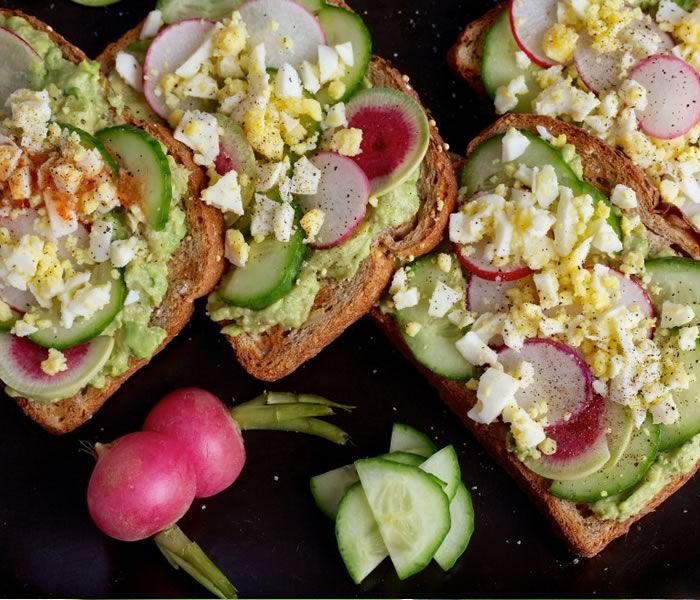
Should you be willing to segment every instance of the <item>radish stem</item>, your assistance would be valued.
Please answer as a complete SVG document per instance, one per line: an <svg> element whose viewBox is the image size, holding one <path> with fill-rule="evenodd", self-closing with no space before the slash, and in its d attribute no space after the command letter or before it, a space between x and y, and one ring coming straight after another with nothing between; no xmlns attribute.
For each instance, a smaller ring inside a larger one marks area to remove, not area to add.
<svg viewBox="0 0 700 600"><path fill-rule="evenodd" d="M312 417L316 417L329 416L334 414L333 408L317 405L294 404L292 405L264 406L244 406L231 409L231 414L234 419L242 430L251 429L262 429L269 425L279 424L283 422Z"/></svg>
<svg viewBox="0 0 700 600"><path fill-rule="evenodd" d="M219 598L226 599L237 599L237 592L235 588L222 572L206 555L199 545L191 541L176 524L168 529L156 535L154 539L159 548L173 566L180 567L208 590Z"/></svg>
<svg viewBox="0 0 700 600"><path fill-rule="evenodd" d="M356 407L333 402L321 396L313 394L295 394L279 392L267 392L267 405L290 404L298 403L301 404L307 404L328 406L336 408L350 412Z"/></svg>
<svg viewBox="0 0 700 600"><path fill-rule="evenodd" d="M350 438L348 434L336 426L315 418L302 418L276 423L269 423L263 426L258 427L249 425L246 429L250 430L261 429L304 433L320 437L337 444L342 445L346 444Z"/></svg>

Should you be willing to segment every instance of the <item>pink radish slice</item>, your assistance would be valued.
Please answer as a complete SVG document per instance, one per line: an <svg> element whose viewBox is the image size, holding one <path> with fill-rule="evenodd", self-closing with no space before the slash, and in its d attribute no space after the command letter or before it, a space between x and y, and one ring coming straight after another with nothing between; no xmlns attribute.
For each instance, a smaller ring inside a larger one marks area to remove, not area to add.
<svg viewBox="0 0 700 600"><path fill-rule="evenodd" d="M364 170L372 185L371 193L377 196L387 193L403 182L420 164L426 154L430 140L430 133L428 121L424 111L411 97L388 88L373 88L357 92L347 104L346 113L350 128L360 129L363 135L360 154L353 159Z"/></svg>
<svg viewBox="0 0 700 600"><path fill-rule="evenodd" d="M542 455L538 460L526 459L525 465L533 471L549 479L562 480L569 480L587 476L603 467L611 457L607 439L606 399L596 394L582 412L568 421L545 429L547 437L556 442L556 452L551 455Z"/></svg>
<svg viewBox="0 0 700 600"><path fill-rule="evenodd" d="M622 273L610 267L605 267L607 274L616 277L619 283L620 298L614 303L613 308L620 306L632 307L635 304L647 318L655 319L655 312L651 299L647 292L635 278L627 277Z"/></svg>
<svg viewBox="0 0 700 600"><path fill-rule="evenodd" d="M172 110L166 105L164 95L160 87L161 78L165 75L174 72L182 65L202 46L215 25L213 21L201 19L191 19L177 23L162 30L153 41L146 55L144 66L144 95L151 109L162 118L167 119Z"/></svg>
<svg viewBox="0 0 700 600"><path fill-rule="evenodd" d="M638 111L639 122L642 130L649 135L661 139L672 139L684 135L700 120L700 75L691 65L673 55L654 55L637 65L630 73L630 77L647 89L647 107L642 111Z"/></svg>
<svg viewBox="0 0 700 600"><path fill-rule="evenodd" d="M533 272L526 264L510 265L503 267L496 267L484 257L486 242L481 242L473 246L475 251L467 256L463 252L463 247L457 244L453 244L454 250L463 267L475 275L485 280L500 282L517 280L529 275Z"/></svg>
<svg viewBox="0 0 700 600"><path fill-rule="evenodd" d="M523 278L517 280L501 281L495 281L484 279L472 274L469 278L467 285L467 292L468 306L469 310L478 314L501 312L507 309L510 303L507 294L509 290L522 286L525 282L531 280Z"/></svg>
<svg viewBox="0 0 700 600"><path fill-rule="evenodd" d="M607 53L599 53L592 46L592 40L587 34L581 33L577 43L574 58L575 65L583 82L594 92L600 94L615 88L622 83L621 70L625 49ZM674 46L673 40L667 33L662 31L654 21L640 20L633 21L624 31L631 36L646 38L656 35L660 41L655 53L669 53Z"/></svg>
<svg viewBox="0 0 700 600"><path fill-rule="evenodd" d="M27 313L32 307L36 305L36 301L33 295L30 291L23 291L8 285L0 288L0 299L7 304L14 310L21 313Z"/></svg>
<svg viewBox="0 0 700 600"><path fill-rule="evenodd" d="M0 28L0 55L2 59L0 63L0 115L4 112L6 102L10 95L19 89L27 88L32 89L37 86L43 67L43 61L36 51L23 39L8 29Z"/></svg>
<svg viewBox="0 0 700 600"><path fill-rule="evenodd" d="M39 214L37 210L31 208L27 208L16 214L13 218L7 217L0 217L0 228L6 228L14 239L18 240L27 235L38 235L42 237L35 229L35 222L39 218ZM78 247L85 248L89 245L89 232L83 224L79 223L78 229L70 235L76 238ZM70 258L71 254L70 250L66 246L66 242L67 238L62 238L57 241L58 247L58 255L62 260Z"/></svg>
<svg viewBox="0 0 700 600"><path fill-rule="evenodd" d="M267 66L279 70L286 62L297 68L305 60L314 64L318 62L318 46L326 44L326 37L316 17L302 5L290 0L248 0L239 9L250 36L249 47L265 44L266 51ZM270 26L272 21L278 24L276 28Z"/></svg>
<svg viewBox="0 0 700 600"><path fill-rule="evenodd" d="M527 339L521 351L517 351L506 347L499 349L499 361L506 370L514 368L522 361L530 363L534 369L534 381L527 387L518 390L516 397L518 405L527 409L542 401L546 402L548 406L547 418L550 424L557 425L575 417L590 405L592 394L592 376L589 368L581 356L570 346L554 340L542 338Z"/></svg>
<svg viewBox="0 0 700 600"><path fill-rule="evenodd" d="M255 192L255 181L257 176L256 161L254 152L240 127L231 120L225 126L221 137L219 154L215 161L215 168L218 174L223 176L234 169L239 176L246 175L251 182L242 187L242 197L244 208L248 204Z"/></svg>
<svg viewBox="0 0 700 600"><path fill-rule="evenodd" d="M330 152L321 152L309 159L322 173L317 193L313 195L298 195L298 201L305 213L313 209L320 209L324 214L324 220L313 246L321 249L337 246L352 235L365 216L370 193L370 184L363 170L352 159Z"/></svg>
<svg viewBox="0 0 700 600"><path fill-rule="evenodd" d="M557 63L546 56L543 49L543 39L546 32L557 23L557 10L558 0L510 0L509 14L512 32L519 47L528 55L530 59L538 65L547 68Z"/></svg>

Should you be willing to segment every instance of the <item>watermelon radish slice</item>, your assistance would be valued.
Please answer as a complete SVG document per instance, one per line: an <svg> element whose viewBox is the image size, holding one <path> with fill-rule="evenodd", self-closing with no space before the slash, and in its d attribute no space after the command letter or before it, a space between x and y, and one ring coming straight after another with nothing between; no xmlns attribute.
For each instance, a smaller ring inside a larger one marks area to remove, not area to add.
<svg viewBox="0 0 700 600"><path fill-rule="evenodd" d="M239 125L232 120L228 120L225 125L223 133L220 139L220 152L215 161L215 168L218 174L222 176L234 169L239 176L244 175L249 179L249 183L241 188L243 208L247 207L255 192L255 183L257 175L255 154Z"/></svg>
<svg viewBox="0 0 700 600"><path fill-rule="evenodd" d="M487 243L483 241L473 245L474 251L467 256L463 251L463 247L458 244L453 244L454 250L463 267L476 276L490 281L501 282L518 280L531 274L532 270L525 264L509 265L502 267L496 267L489 261L485 258L484 253Z"/></svg>
<svg viewBox="0 0 700 600"><path fill-rule="evenodd" d="M6 102L10 95L19 89L27 88L32 89L37 87L43 67L43 61L34 49L23 39L7 29L0 27L0 55L2 59L0 63L0 114L4 112Z"/></svg>
<svg viewBox="0 0 700 600"><path fill-rule="evenodd" d="M568 422L545 428L547 436L557 443L557 451L552 455L543 455L538 459L527 458L523 462L530 470L547 479L566 481L585 477L601 469L610 459L611 455L608 445L605 412L606 401L597 393L583 412Z"/></svg>
<svg viewBox="0 0 700 600"><path fill-rule="evenodd" d="M530 363L534 369L534 381L528 386L517 391L515 397L519 406L528 409L545 400L548 406L547 419L552 426L566 423L585 411L591 403L592 395L592 376L589 368L577 351L565 344L551 339L541 338L532 338L526 340L522 350L518 351L505 347L498 349L499 361L506 370L514 369L522 360Z"/></svg>
<svg viewBox="0 0 700 600"><path fill-rule="evenodd" d="M99 337L86 344L64 351L68 370L53 376L47 375L41 368L41 364L48 356L48 350L35 345L28 340L7 334L0 334L0 380L23 397L45 402L53 402L75 395L97 375L111 355L115 339L108 336Z"/></svg>
<svg viewBox="0 0 700 600"><path fill-rule="evenodd" d="M365 174L352 159L330 152L321 152L310 158L310 162L316 167L321 170L322 174L317 193L313 195L298 195L298 202L305 212L319 208L324 214L324 221L317 235L313 247L321 249L337 246L350 237L358 227L365 215L370 194L370 184Z"/></svg>
<svg viewBox="0 0 700 600"><path fill-rule="evenodd" d="M311 63L318 63L318 47L326 44L326 37L318 20L313 13L300 4L291 0L248 0L238 9L247 27L250 38L249 43L251 47L264 43L266 50L267 66L279 70L286 62L296 68L305 60ZM271 27L272 20L277 23L279 27ZM284 39L291 40L291 44Z"/></svg>
<svg viewBox="0 0 700 600"><path fill-rule="evenodd" d="M346 114L350 127L362 130L363 134L360 154L353 159L363 169L370 181L372 195L377 196L387 193L402 183L420 164L427 152L430 139L429 124L425 113L415 100L395 90L387 88L372 88L357 92L348 103L346 109Z"/></svg>
<svg viewBox="0 0 700 600"><path fill-rule="evenodd" d="M582 80L594 93L601 94L617 87L622 83L621 68L625 52L624 48L613 52L605 53L597 52L592 46L592 40L586 33L582 32L576 46L574 57L574 63ZM674 46L673 39L659 28L653 21L640 19L632 22L625 30L626 34L644 38L655 36L661 40L656 53L669 53Z"/></svg>
<svg viewBox="0 0 700 600"><path fill-rule="evenodd" d="M167 119L171 111L165 102L165 98L160 87L160 80L165 75L174 72L188 60L207 40L216 24L212 21L203 19L190 19L172 25L162 30L153 41L146 55L144 66L144 95L151 109L162 118Z"/></svg>
<svg viewBox="0 0 700 600"><path fill-rule="evenodd" d="M675 56L657 54L639 63L630 73L630 77L647 89L647 107L642 111L637 111L641 129L650 136L662 139L672 139L684 135L700 121L700 74L689 64Z"/></svg>
<svg viewBox="0 0 700 600"><path fill-rule="evenodd" d="M543 39L546 32L557 23L557 10L558 0L511 0L509 8L510 22L514 37L518 45L534 63L545 68L552 66L557 63L546 56L543 49Z"/></svg>
<svg viewBox="0 0 700 600"><path fill-rule="evenodd" d="M525 279L523 278L517 280L495 281L482 278L472 274L469 278L467 286L467 300L469 310L478 314L501 312L506 311L510 303L507 294L508 290L519 287L525 283Z"/></svg>

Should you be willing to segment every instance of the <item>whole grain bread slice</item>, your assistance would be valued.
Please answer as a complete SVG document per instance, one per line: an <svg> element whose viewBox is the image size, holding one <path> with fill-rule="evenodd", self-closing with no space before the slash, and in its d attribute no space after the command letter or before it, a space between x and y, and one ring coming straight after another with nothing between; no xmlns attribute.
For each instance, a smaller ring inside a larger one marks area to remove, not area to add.
<svg viewBox="0 0 700 600"><path fill-rule="evenodd" d="M623 522L599 519L585 506L557 498L550 494L548 481L528 470L506 447L507 428L501 422L488 426L478 424L466 416L476 401L475 393L467 389L464 384L441 378L416 362L393 318L375 307L372 312L372 317L389 339L438 391L441 397L489 453L519 484L545 514L572 550L581 557L592 557L601 551L612 541L628 532L632 524L653 510L691 478L700 466L699 461L692 472L674 479L650 501L640 513ZM657 192L644 175L629 159L603 142L579 129L554 119L530 115L509 115L500 119L480 134L469 146L467 156L482 142L513 127L535 132L538 125L544 126L555 136L565 133L569 142L575 145L583 163L585 178L606 194L619 182L634 189L640 202L639 208L635 211L650 230L652 245L673 245L676 249L693 258L700 258L700 248L685 241L666 220L659 221L657 214L649 209L655 205Z"/></svg>
<svg viewBox="0 0 700 600"><path fill-rule="evenodd" d="M289 374L320 352L351 325L367 313L380 300L398 265L412 257L427 253L439 243L449 215L456 203L456 181L449 157L446 152L435 122L431 120L429 150L423 161L418 185L421 207L417 216L410 222L394 230L383 232L373 244L369 257L363 261L356 275L351 280L341 281L327 279L323 281L309 318L300 329L286 330L278 326L259 334L246 333L228 338L241 365L253 376L264 381L275 381ZM421 102L406 78L383 58L372 56L367 76L374 86L393 87ZM137 39L141 26L138 26L106 49L98 59L107 73L111 71L117 53ZM343 1L333 0L333 4L350 9Z"/></svg>
<svg viewBox="0 0 700 600"><path fill-rule="evenodd" d="M189 322L194 310L194 301L207 295L217 284L223 272L223 219L220 213L200 202L199 197L205 183L205 174L194 163L189 150L173 138L169 131L159 125L127 119L129 123L145 130L164 144L172 157L189 171L188 192L184 198L183 207L186 213L187 234L168 264L170 285L162 304L154 311L150 324L164 329L167 333L166 338L157 351L161 351L183 328ZM73 430L91 418L97 411L119 388L130 377L149 362L150 360L131 358L128 371L118 377L109 379L105 387L99 389L89 386L73 397L54 403L43 403L20 398L15 399L25 414L51 433L62 434ZM83 53L41 21L16 11L1 10L2 14L22 16L36 29L46 32L63 51L65 57L77 64L87 59Z"/></svg>

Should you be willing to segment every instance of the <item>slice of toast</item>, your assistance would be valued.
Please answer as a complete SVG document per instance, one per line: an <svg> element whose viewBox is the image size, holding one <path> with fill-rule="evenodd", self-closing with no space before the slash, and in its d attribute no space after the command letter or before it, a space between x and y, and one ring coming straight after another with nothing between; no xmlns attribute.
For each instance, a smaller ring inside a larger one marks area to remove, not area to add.
<svg viewBox="0 0 700 600"><path fill-rule="evenodd" d="M442 398L492 456L520 485L547 516L558 532L577 555L590 558L605 548L612 540L627 533L633 523L652 511L686 482L700 466L700 461L690 473L676 478L657 494L641 512L624 522L600 520L585 506L554 497L548 492L549 482L528 470L505 446L507 427L500 422L489 426L477 424L466 415L476 401L475 393L467 389L464 383L449 381L438 376L416 362L392 316L383 313L376 307L371 315L389 339L437 390ZM554 135L566 134L569 142L575 145L583 163L585 179L607 194L619 182L635 190L640 203L637 212L651 233L651 243L669 242L689 256L700 259L700 246L686 244L684 239L678 236L673 226L649 209L655 205L657 192L644 175L629 159L603 142L577 128L551 118L529 115L507 115L496 122L472 141L467 152L467 156L482 142L513 127L536 133L536 125L543 125Z"/></svg>
<svg viewBox="0 0 700 600"><path fill-rule="evenodd" d="M188 233L169 262L170 285L162 304L155 310L150 324L167 330L167 336L157 352L163 349L183 328L189 321L193 313L195 299L206 296L217 284L223 272L223 219L220 213L200 202L199 197L206 180L205 174L193 162L190 151L174 139L167 130L157 125L129 120L132 125L142 128L159 140L167 147L169 154L190 172L188 193L183 201ZM73 430L91 418L107 399L133 374L147 364L150 360L131 358L127 372L116 378L109 380L103 389L87 387L74 397L54 403L43 403L20 398L16 399L23 412L48 431L55 434L62 434ZM42 22L16 11L1 10L2 14L12 14L23 17L36 29L46 32L63 51L65 57L76 63L87 59L83 53Z"/></svg>
<svg viewBox="0 0 700 600"><path fill-rule="evenodd" d="M374 243L369 257L363 262L354 278L346 281L324 280L309 318L301 328L292 331L276 327L260 334L245 334L228 338L241 365L253 376L264 381L275 381L289 374L323 350L346 329L369 311L380 300L399 263L431 251L440 241L450 213L455 206L457 186L450 160L436 126L431 119L431 138L428 152L423 162L418 186L421 203L420 211L413 221L393 231L386 231ZM408 83L408 78L402 75L384 59L374 56L369 66L368 77L374 86L382 86L395 88L419 101L418 96ZM111 70L116 54L138 38L140 25L106 49L98 59L107 73ZM350 9L342 0L333 0L333 4Z"/></svg>

